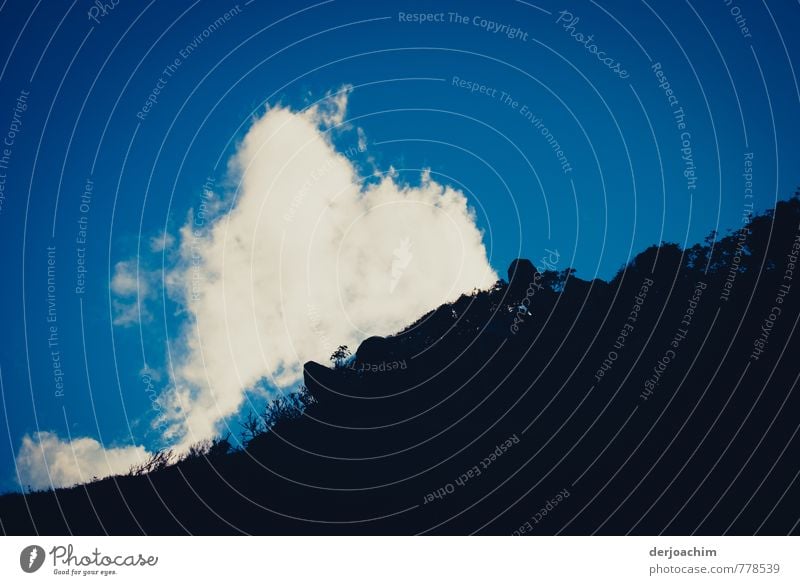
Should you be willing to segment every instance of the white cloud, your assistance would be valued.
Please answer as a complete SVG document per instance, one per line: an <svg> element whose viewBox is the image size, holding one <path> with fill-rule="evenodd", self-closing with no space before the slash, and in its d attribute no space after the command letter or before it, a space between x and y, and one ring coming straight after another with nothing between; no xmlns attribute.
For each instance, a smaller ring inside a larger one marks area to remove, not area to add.
<svg viewBox="0 0 800 585"><path fill-rule="evenodd" d="M153 252L158 253L170 248L174 245L175 237L167 231L161 233L150 238L149 243L150 250Z"/></svg>
<svg viewBox="0 0 800 585"><path fill-rule="evenodd" d="M359 127L357 128L358 142L358 150L363 151L367 150L367 140L366 135L363 129Z"/></svg>
<svg viewBox="0 0 800 585"><path fill-rule="evenodd" d="M114 293L123 296L133 296L140 292L146 296L148 287L145 279L140 278L141 274L137 274L137 266L135 260L119 261L115 266L115 270L111 282L111 288Z"/></svg>
<svg viewBox="0 0 800 585"><path fill-rule="evenodd" d="M287 387L299 381L305 360L325 361L339 343L355 348L366 336L393 334L429 310L466 292L492 285L497 277L488 261L474 215L461 191L438 184L425 172L418 187L398 184L395 172L364 184L350 160L336 151L321 128L344 123L348 91L342 91L325 104L301 113L281 106L270 109L253 124L228 166L232 176L240 181L233 209L199 233L192 216L181 231L181 265L169 277L171 288L176 286L191 315L176 349L175 385L161 397L172 436L184 445L216 434L220 420L239 411L246 393L266 377L274 386ZM413 240L413 255L405 253L399 266L396 251Z"/></svg>
<svg viewBox="0 0 800 585"><path fill-rule="evenodd" d="M108 476L127 473L133 465L144 462L150 454L141 446L132 446L105 448L97 441L91 438L77 438L67 442L51 432L39 432L33 436L25 435L16 461L21 487L30 486L35 489L44 489L70 486L89 481L94 477L103 478Z"/></svg>
<svg viewBox="0 0 800 585"><path fill-rule="evenodd" d="M149 321L152 317L145 302L155 294L154 274L137 267L136 259L119 261L115 266L114 274L110 283L110 287L115 296L112 300L113 316L113 324L119 326L126 326L135 324L141 321Z"/></svg>
<svg viewBox="0 0 800 585"><path fill-rule="evenodd" d="M330 128L343 125L345 120L348 99L352 89L352 85L345 85L338 91L334 93L328 92L325 99L321 100L306 110L305 114L307 119L313 120L320 125L326 128Z"/></svg>

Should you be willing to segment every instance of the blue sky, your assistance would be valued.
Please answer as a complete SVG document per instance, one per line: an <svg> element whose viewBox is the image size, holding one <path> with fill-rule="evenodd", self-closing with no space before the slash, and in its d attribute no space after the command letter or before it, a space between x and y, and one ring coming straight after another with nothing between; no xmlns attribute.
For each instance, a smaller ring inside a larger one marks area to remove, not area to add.
<svg viewBox="0 0 800 585"><path fill-rule="evenodd" d="M0 7L2 66L0 73L0 131L7 140L1 166L0 233L4 279L0 292L3 334L0 356L5 431L0 442L0 490L18 489L14 464L25 437L47 431L62 441L88 437L110 448L136 445L151 451L164 443L163 429L154 428L153 398L170 386L170 358L192 316L162 284L179 263L180 231L210 185L222 202L216 218L237 204L227 165L267 104L297 112L347 87L344 123L324 133L363 176L394 169L397 183L420 186L422 169L430 169L433 181L460 190L474 210L489 262L501 277L513 257L541 258L546 249L559 250L561 267L574 266L582 278L610 277L638 251L663 240L689 244L738 226L744 207L744 158L752 152L755 207L763 211L798 185L797 115L800 96L792 64L799 50L791 32L800 10L794 3L606 2L475 2L317 3L225 2L135 3L122 0L112 10L98 11L87 1L44 5L10 0ZM48 247L55 249L51 273L55 321L48 321ZM405 22L420 13L433 15L425 22Z"/></svg>

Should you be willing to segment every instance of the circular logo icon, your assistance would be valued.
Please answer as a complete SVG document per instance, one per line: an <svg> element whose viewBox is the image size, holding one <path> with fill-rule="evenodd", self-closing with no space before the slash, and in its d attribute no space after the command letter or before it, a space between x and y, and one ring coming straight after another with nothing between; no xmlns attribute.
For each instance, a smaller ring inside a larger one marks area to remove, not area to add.
<svg viewBox="0 0 800 585"><path fill-rule="evenodd" d="M27 573L33 573L41 568L45 560L45 552L43 548L37 545L30 545L23 549L20 555L20 565L22 570Z"/></svg>

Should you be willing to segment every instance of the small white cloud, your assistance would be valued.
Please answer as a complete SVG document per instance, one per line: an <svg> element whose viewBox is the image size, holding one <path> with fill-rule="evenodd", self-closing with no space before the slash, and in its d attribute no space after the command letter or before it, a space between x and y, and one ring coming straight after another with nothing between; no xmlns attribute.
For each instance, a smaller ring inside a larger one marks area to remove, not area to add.
<svg viewBox="0 0 800 585"><path fill-rule="evenodd" d="M112 300L113 316L113 325L123 327L134 325L141 322L146 322L151 319L151 315L144 309L140 312L139 307L135 301L131 302Z"/></svg>
<svg viewBox="0 0 800 585"><path fill-rule="evenodd" d="M139 370L139 376L140 378L154 381L158 382L162 380L162 375L160 371L153 369L146 365Z"/></svg>
<svg viewBox="0 0 800 585"><path fill-rule="evenodd" d="M145 462L150 455L142 446L132 446L105 448L95 439L83 437L65 441L59 438L56 434L48 432L39 432L31 436L25 435L19 452L16 457L16 463L20 484L24 488L44 489L66 487L100 478L127 473L132 466Z"/></svg>
<svg viewBox="0 0 800 585"><path fill-rule="evenodd" d="M147 296L148 286L146 278L142 278L144 272L137 272L137 265L135 260L119 261L115 266L114 274L111 281L111 289L115 294L126 297L133 296L138 294Z"/></svg>
<svg viewBox="0 0 800 585"><path fill-rule="evenodd" d="M115 296L112 300L113 318L113 324L119 326L127 326L142 322L150 321L152 316L148 309L147 302L155 293L154 281L157 274L137 267L137 260L127 260L116 263L110 287Z"/></svg>
<svg viewBox="0 0 800 585"><path fill-rule="evenodd" d="M367 150L367 138L365 133L363 129L359 127L357 128L358 144L358 150L362 152Z"/></svg>
<svg viewBox="0 0 800 585"><path fill-rule="evenodd" d="M165 231L160 234L150 238L149 243L150 250L155 253L159 253L172 247L175 241L175 237L166 231Z"/></svg>
<svg viewBox="0 0 800 585"><path fill-rule="evenodd" d="M349 95L353 89L352 85L344 85L338 92L334 93L328 92L325 98L306 110L305 115L319 125L325 128L331 128L342 125L345 119L346 112Z"/></svg>

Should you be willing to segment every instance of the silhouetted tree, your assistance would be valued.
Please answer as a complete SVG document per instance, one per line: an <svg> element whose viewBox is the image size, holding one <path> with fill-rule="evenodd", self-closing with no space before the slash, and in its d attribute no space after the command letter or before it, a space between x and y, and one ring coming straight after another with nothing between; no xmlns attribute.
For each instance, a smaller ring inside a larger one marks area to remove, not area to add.
<svg viewBox="0 0 800 585"><path fill-rule="evenodd" d="M174 453L172 449L159 450L150 455L144 462L132 466L128 475L135 476L149 474L162 470L175 461Z"/></svg>
<svg viewBox="0 0 800 585"><path fill-rule="evenodd" d="M346 359L350 357L351 353L347 345L341 345L331 354L330 359L333 363L335 367L342 367Z"/></svg>
<svg viewBox="0 0 800 585"><path fill-rule="evenodd" d="M251 410L248 414L245 420L239 423L243 429L241 435L243 444L247 445L247 443L262 433L264 430L262 419Z"/></svg>

